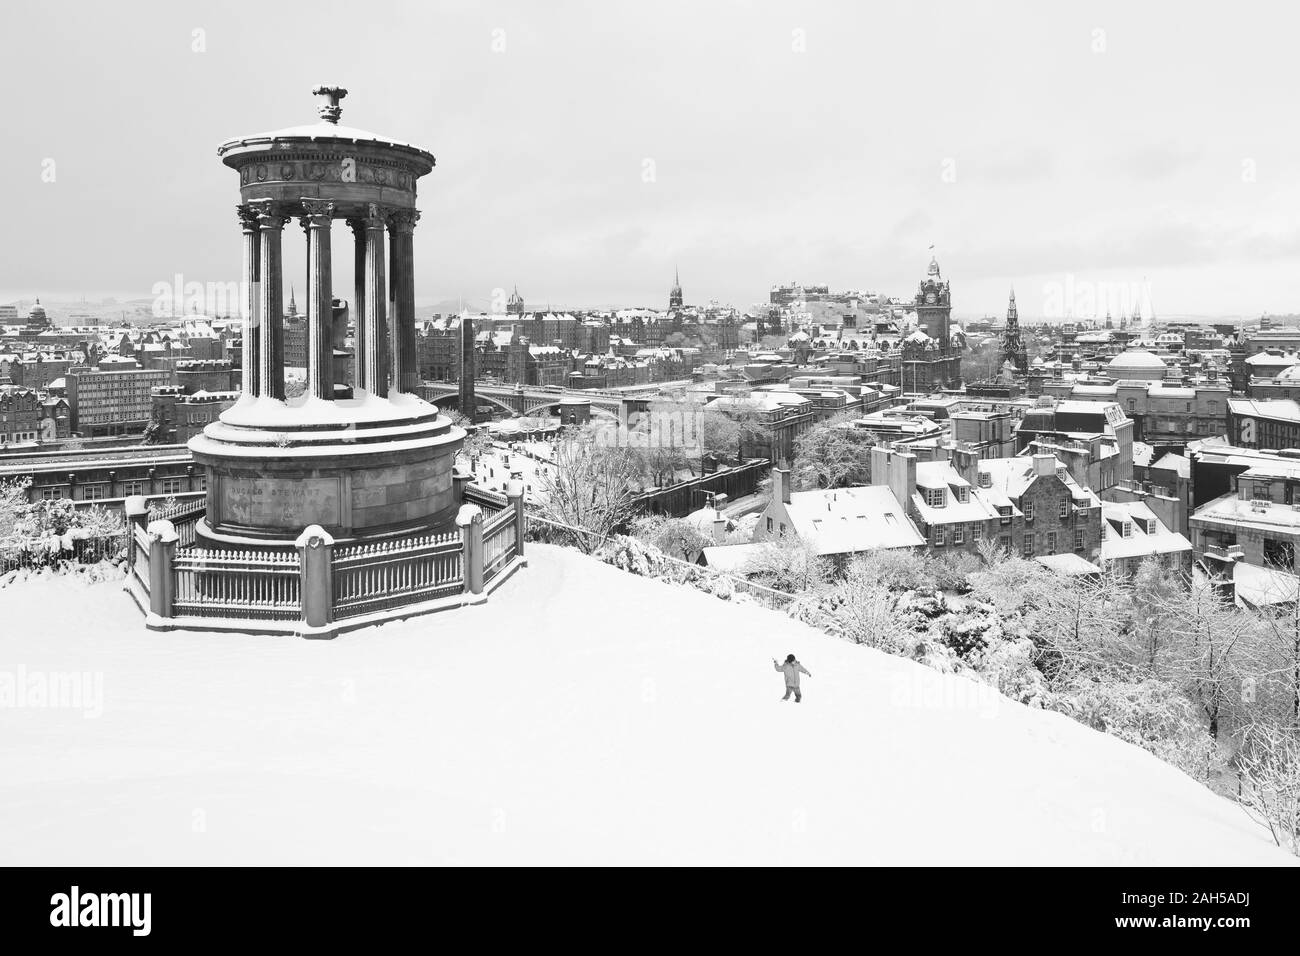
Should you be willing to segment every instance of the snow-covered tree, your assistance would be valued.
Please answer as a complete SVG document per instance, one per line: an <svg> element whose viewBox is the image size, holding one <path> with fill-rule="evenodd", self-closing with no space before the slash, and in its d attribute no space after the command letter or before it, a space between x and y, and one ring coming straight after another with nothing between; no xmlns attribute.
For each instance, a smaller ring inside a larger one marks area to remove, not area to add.
<svg viewBox="0 0 1300 956"><path fill-rule="evenodd" d="M794 447L793 478L796 487L804 490L860 486L870 484L871 447L876 443L866 432L852 430L850 423L855 416L847 414L834 417L811 427L796 438Z"/></svg>
<svg viewBox="0 0 1300 956"><path fill-rule="evenodd" d="M632 502L639 469L635 460L625 447L600 443L590 432L573 430L558 441L555 447L555 467L543 475L537 508L542 517L565 527L590 532L596 536L574 533L572 537L577 546L588 553L596 549L600 536L608 536L631 517Z"/></svg>
<svg viewBox="0 0 1300 956"><path fill-rule="evenodd" d="M1260 724L1251 727L1246 731L1237 759L1241 777L1240 801L1251 815L1268 828L1276 843L1296 855L1300 855L1300 742L1294 730Z"/></svg>

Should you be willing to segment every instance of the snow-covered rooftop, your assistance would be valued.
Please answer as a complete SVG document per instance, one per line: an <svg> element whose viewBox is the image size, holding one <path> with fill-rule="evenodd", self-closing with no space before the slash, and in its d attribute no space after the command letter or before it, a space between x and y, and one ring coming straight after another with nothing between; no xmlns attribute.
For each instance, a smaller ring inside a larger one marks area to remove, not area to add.
<svg viewBox="0 0 1300 956"><path fill-rule="evenodd" d="M922 545L926 542L916 529L893 493L887 486L859 486L848 488L795 492L785 508L800 539L811 544L819 555L844 554L886 548L904 548Z"/></svg>

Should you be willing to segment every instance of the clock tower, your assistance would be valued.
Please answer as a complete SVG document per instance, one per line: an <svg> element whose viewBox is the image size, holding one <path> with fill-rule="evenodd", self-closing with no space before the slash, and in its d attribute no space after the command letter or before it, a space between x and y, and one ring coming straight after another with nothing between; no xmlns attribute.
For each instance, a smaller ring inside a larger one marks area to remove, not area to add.
<svg viewBox="0 0 1300 956"><path fill-rule="evenodd" d="M942 346L947 347L949 339L951 303L948 281L942 278L937 260L932 256L927 272L920 283L915 301L919 327L928 335Z"/></svg>

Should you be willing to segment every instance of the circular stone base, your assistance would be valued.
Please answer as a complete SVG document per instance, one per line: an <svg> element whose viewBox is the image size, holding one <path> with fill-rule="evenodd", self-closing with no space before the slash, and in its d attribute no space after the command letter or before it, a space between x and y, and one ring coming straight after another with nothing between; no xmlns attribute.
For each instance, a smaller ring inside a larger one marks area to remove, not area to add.
<svg viewBox="0 0 1300 956"><path fill-rule="evenodd" d="M244 548L290 544L308 525L319 524L338 540L363 539L441 529L452 522L459 505L452 480L452 465L466 433L422 399L404 393L384 400L359 391L356 399L340 401L243 398L188 443L195 460L207 471L207 510L199 543L209 547Z"/></svg>

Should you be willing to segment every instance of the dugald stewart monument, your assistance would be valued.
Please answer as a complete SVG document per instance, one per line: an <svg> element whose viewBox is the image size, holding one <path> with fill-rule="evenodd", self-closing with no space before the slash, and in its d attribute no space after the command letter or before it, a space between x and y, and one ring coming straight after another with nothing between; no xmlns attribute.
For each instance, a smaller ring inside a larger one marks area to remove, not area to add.
<svg viewBox="0 0 1300 956"><path fill-rule="evenodd" d="M206 471L206 502L147 524L143 501L136 506L135 597L150 608L150 627L212 626L224 618L265 621L268 629L335 633L341 620L354 617L353 625L483 598L487 582L523 563L522 493L512 485L504 502L455 479L452 471L466 432L417 395L413 255L418 180L435 168L434 155L419 147L340 124L342 87L320 86L319 123L230 138L217 153L239 177L244 283L241 398L188 443L196 464ZM295 220L303 228L308 270L306 383L302 395L286 395L282 252L286 226ZM334 301L332 227L335 220L345 220L353 234L355 327L351 352Z"/></svg>

